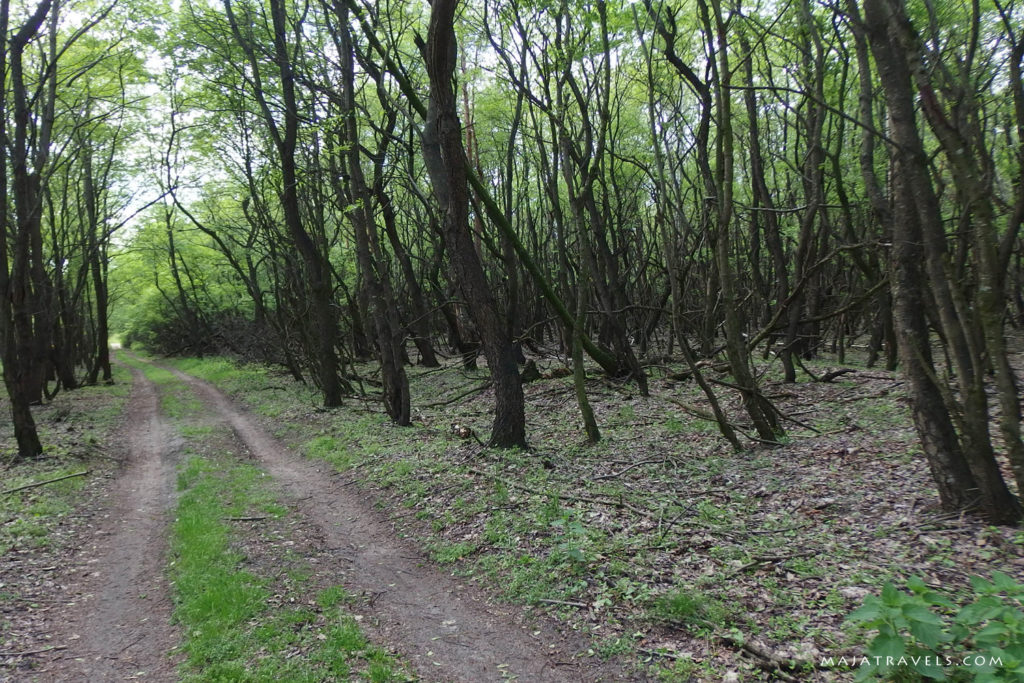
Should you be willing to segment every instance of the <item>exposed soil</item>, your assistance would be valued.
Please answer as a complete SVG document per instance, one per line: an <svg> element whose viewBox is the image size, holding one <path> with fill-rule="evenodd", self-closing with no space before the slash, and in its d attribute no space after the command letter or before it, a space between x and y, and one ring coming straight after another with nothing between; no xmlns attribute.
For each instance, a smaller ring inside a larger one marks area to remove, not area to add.
<svg viewBox="0 0 1024 683"><path fill-rule="evenodd" d="M81 531L89 534L69 563L65 575L52 586L60 594L47 596L56 602L40 625L52 646L59 648L39 656L38 667L20 680L53 681L119 681L141 679L152 681L175 680L176 663L171 653L178 640L170 621L171 609L165 572L166 530L174 498L174 470L179 448L175 434L161 414L155 387L137 370L120 437L125 450L121 471L102 497L93 503L98 506L91 524Z"/></svg>
<svg viewBox="0 0 1024 683"><path fill-rule="evenodd" d="M420 551L397 537L393 526L360 492L314 463L292 454L213 386L175 371L209 409L205 421L228 425L241 443L282 488L286 504L299 514L288 530L295 540L283 539L279 530L270 535L277 543L304 549L317 568L316 584L343 584L349 592L364 596L362 623L373 639L400 654L424 681L593 681L632 678L609 663L576 656L587 644L573 633L561 633L548 623L529 623L522 613L492 604L482 592L432 568ZM54 562L51 581L34 581L33 605L46 604L21 620L25 656L8 661L11 680L72 681L175 680L179 655L166 574L168 522L175 500L175 468L184 444L161 411L157 388L141 373L133 369L134 383L120 436L121 466L111 482L89 495L77 514L81 519L71 536L78 540L32 557L35 564ZM277 544L258 541L260 556ZM59 568L61 553L73 552L72 559Z"/></svg>
<svg viewBox="0 0 1024 683"><path fill-rule="evenodd" d="M364 624L376 630L375 636L402 654L422 680L479 682L517 678L524 681L571 681L616 680L628 677L611 665L575 657L586 645L571 634L560 633L546 623L526 624L520 615L490 603L481 592L433 569L419 551L395 537L393 526L345 481L329 475L322 465L295 457L214 387L189 375L174 371L203 401L224 418L263 468L281 485L292 502L317 528L335 558L334 567L321 567L321 572L332 570L349 591L364 594L369 615Z"/></svg>

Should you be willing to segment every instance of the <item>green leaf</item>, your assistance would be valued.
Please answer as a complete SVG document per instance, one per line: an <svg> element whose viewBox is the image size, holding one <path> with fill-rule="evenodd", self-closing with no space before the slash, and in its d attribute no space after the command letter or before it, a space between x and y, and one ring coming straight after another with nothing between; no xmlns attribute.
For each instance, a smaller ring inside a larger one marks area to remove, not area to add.
<svg viewBox="0 0 1024 683"><path fill-rule="evenodd" d="M936 656L921 656L911 660L911 668L924 677L936 680L944 680L948 677L942 667L938 665Z"/></svg>
<svg viewBox="0 0 1024 683"><path fill-rule="evenodd" d="M901 609L905 617L909 620L929 624L942 625L942 620L938 616L922 605L916 604L904 604Z"/></svg>
<svg viewBox="0 0 1024 683"><path fill-rule="evenodd" d="M999 622L990 623L975 635L975 640L979 643L990 643L995 644L999 642L1002 637L1006 636L1009 632L1005 625Z"/></svg>
<svg viewBox="0 0 1024 683"><path fill-rule="evenodd" d="M981 663L973 663L969 666L964 667L974 675L985 674L994 674L998 672L997 668L986 662Z"/></svg>
<svg viewBox="0 0 1024 683"><path fill-rule="evenodd" d="M575 562L584 562L586 559L586 557L582 550L578 548L569 548L566 552L567 557L571 560Z"/></svg>
<svg viewBox="0 0 1024 683"><path fill-rule="evenodd" d="M872 664L866 663L858 668L855 674L854 681L858 682L872 680L877 680L876 671L877 673L877 668Z"/></svg>
<svg viewBox="0 0 1024 683"><path fill-rule="evenodd" d="M1006 683L1002 676L989 672L977 672L974 677L974 683Z"/></svg>
<svg viewBox="0 0 1024 683"><path fill-rule="evenodd" d="M942 594L935 591L928 591L922 594L922 598L931 605L947 607L948 608L953 609L957 607L955 603Z"/></svg>
<svg viewBox="0 0 1024 683"><path fill-rule="evenodd" d="M897 659L905 655L906 649L904 640L900 635L880 634L872 641L868 649L868 653L873 656L886 658L891 657Z"/></svg>
<svg viewBox="0 0 1024 683"><path fill-rule="evenodd" d="M868 596L865 600L863 605L849 614L846 618L846 622L854 623L871 622L881 617L881 609L878 599L873 596Z"/></svg>
<svg viewBox="0 0 1024 683"><path fill-rule="evenodd" d="M1016 642L1006 647L1005 650L1000 651L1000 653L1004 653L1016 663L1024 663L1024 642Z"/></svg>
<svg viewBox="0 0 1024 683"><path fill-rule="evenodd" d="M1004 608L1001 602L995 597L987 596L981 598L975 602L961 609L956 618L956 622L967 624L979 624L1000 614Z"/></svg>
<svg viewBox="0 0 1024 683"><path fill-rule="evenodd" d="M1018 593L1024 590L1024 587L1010 576L1000 571L995 571L992 575L992 583L998 590L1012 594Z"/></svg>
<svg viewBox="0 0 1024 683"><path fill-rule="evenodd" d="M911 634L921 643L927 647L933 649L937 648L942 642L947 642L953 638L945 633L940 626L929 623L917 621L912 621L909 627Z"/></svg>
<svg viewBox="0 0 1024 683"><path fill-rule="evenodd" d="M884 586L881 595L883 603L888 606L897 607L901 605L905 596L891 583L887 582Z"/></svg>

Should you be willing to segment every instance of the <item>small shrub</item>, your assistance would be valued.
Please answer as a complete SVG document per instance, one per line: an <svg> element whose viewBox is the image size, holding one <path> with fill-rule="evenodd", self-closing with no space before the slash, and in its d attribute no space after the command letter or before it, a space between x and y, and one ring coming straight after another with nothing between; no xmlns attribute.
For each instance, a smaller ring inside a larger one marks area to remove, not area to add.
<svg viewBox="0 0 1024 683"><path fill-rule="evenodd" d="M909 593L898 590L893 584L887 583L879 596L867 596L862 606L849 615L847 620L863 630L876 632L867 649L866 658L857 672L857 680L877 679L914 681L924 679L970 681L989 683L1024 680L1024 586L1004 573L995 572L990 581L979 577L971 577L974 594L971 601L961 607L944 595L928 588L919 577L908 580Z"/></svg>

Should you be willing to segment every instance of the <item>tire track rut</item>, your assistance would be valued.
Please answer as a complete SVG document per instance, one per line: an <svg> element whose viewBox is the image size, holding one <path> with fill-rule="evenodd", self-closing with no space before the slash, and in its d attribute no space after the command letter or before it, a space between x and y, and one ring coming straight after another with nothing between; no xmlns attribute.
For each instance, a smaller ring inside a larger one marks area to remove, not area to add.
<svg viewBox="0 0 1024 683"><path fill-rule="evenodd" d="M176 431L162 415L156 388L140 371L132 367L133 385L127 406L122 434L128 448L123 468L110 489L104 519L93 539L84 546L73 563L81 568L67 590L75 599L58 615L62 621L55 623L55 641L67 645L60 658L52 659L46 671L36 673L37 680L70 681L122 681L139 678L151 681L176 681L176 662L170 654L179 642L176 630L171 624L172 607L166 577L168 523L175 499L175 466L182 447Z"/></svg>
<svg viewBox="0 0 1024 683"><path fill-rule="evenodd" d="M481 593L432 568L418 550L396 538L392 526L364 497L350 491L323 470L323 465L291 455L287 449L215 387L186 373L167 368L192 388L199 399L224 419L258 462L282 487L287 496L321 531L338 558L337 579L349 590L370 596L369 604L382 638L396 647L424 680L476 683L513 679L536 682L622 680L621 676L573 656L584 646L546 624L536 625L531 632L516 623L513 613L491 605Z"/></svg>

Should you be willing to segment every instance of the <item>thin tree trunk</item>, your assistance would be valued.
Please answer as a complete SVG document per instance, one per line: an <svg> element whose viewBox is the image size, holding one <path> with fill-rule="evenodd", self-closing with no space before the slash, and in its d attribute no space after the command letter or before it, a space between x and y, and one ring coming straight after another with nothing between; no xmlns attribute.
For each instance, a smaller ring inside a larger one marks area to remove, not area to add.
<svg viewBox="0 0 1024 683"><path fill-rule="evenodd" d="M714 32L717 36L717 110L719 123L716 150L718 166L716 184L720 195L717 201L717 223L714 238L714 253L721 290L726 341L726 352L731 370L745 407L761 439L772 441L783 432L773 407L760 391L750 366L750 359L743 333L731 260L731 227L733 211L734 162L733 139L731 124L731 69L728 57L725 22L722 14L720 0L712 0L715 25ZM701 0L709 36L712 32L705 1Z"/></svg>
<svg viewBox="0 0 1024 683"><path fill-rule="evenodd" d="M338 11L338 43L342 84L342 109L343 125L341 136L344 147L343 165L349 179L350 197L348 216L353 225L358 259L370 298L370 307L377 339L376 345L384 388L384 404L389 415L396 424L404 426L411 424L411 416L409 386L402 360L403 334L397 315L397 309L387 276L382 271L383 258L372 211L371 195L362 170L355 100L354 57L347 9L342 4Z"/></svg>

